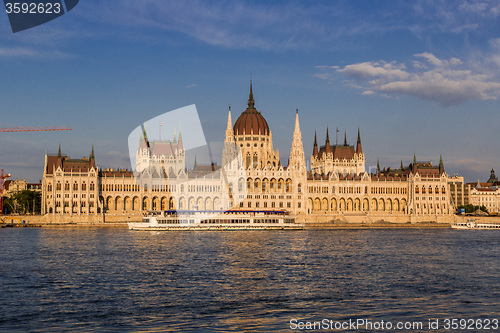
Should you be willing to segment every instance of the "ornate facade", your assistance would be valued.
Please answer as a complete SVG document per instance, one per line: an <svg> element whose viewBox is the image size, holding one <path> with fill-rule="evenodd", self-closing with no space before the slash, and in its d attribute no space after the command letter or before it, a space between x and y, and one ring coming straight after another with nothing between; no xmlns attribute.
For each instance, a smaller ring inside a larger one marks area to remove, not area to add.
<svg viewBox="0 0 500 333"><path fill-rule="evenodd" d="M248 106L239 116L233 126L230 108L228 114L221 167L215 164L204 166L195 164L193 170L186 170L181 132L173 141L149 142L144 131L136 158L136 170L101 170L96 166L93 151L88 159L72 160L64 156L46 156L43 183L43 212L50 214L129 214L152 210L178 209L216 210L233 208L259 210L285 209L297 217L311 215L335 218L350 215L365 216L367 220L383 215L400 216L426 216L447 215L454 212L455 201L449 186L460 181L457 177L450 177L445 173L442 158L438 167L414 160L409 166L393 170L379 168L375 174L368 174L366 170L359 129L356 146L348 145L346 134L343 145L331 145L327 129L325 144L319 148L315 137L311 159L311 169L307 170L300 126L298 109L295 114L295 123L288 166L281 165L278 151L274 150L271 131L265 118L256 108L251 82Z"/></svg>
<svg viewBox="0 0 500 333"><path fill-rule="evenodd" d="M469 192L469 203L476 206L485 206L489 213L500 213L500 183L495 175L494 171L492 168L490 176L486 183L481 183L479 179L477 183L470 183L466 184L467 191Z"/></svg>
<svg viewBox="0 0 500 333"><path fill-rule="evenodd" d="M356 148L347 144L347 134L344 135L344 145L331 145L327 128L325 144L318 149L316 134L314 139L313 152L311 156L311 171L314 173L333 173L346 175L349 174L354 174L359 175L365 172L365 160L362 148L359 128Z"/></svg>

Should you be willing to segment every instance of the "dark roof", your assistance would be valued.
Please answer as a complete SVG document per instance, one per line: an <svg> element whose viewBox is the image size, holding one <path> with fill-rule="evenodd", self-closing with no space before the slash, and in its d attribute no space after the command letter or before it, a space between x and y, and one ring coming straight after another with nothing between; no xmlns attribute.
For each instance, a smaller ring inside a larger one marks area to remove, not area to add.
<svg viewBox="0 0 500 333"><path fill-rule="evenodd" d="M5 180L4 183L4 190L8 190L10 185L12 181L13 180Z"/></svg>
<svg viewBox="0 0 500 333"><path fill-rule="evenodd" d="M258 135L270 135L269 127L266 120L261 114L255 107L255 102L253 98L252 88L252 84L250 84L250 91L247 109L239 116L234 125L233 130L235 135L251 135L249 134Z"/></svg>
<svg viewBox="0 0 500 333"><path fill-rule="evenodd" d="M329 145L330 151L333 155L333 159L353 159L355 154L355 151L354 146L342 145ZM321 147L318 153L319 156L321 157L326 153L327 147L326 145Z"/></svg>
<svg viewBox="0 0 500 333"><path fill-rule="evenodd" d="M82 159L71 159L67 156L47 155L47 165L46 174L52 174L55 166L56 168L60 165L64 173L65 172L76 172L74 173L80 172L84 173L89 172L92 167L95 167L95 161L92 159L90 160L86 158Z"/></svg>

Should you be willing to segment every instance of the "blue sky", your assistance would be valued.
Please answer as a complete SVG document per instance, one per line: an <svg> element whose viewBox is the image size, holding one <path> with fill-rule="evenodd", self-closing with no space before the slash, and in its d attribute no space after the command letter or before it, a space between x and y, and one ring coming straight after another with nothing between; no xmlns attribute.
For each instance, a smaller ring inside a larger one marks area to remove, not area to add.
<svg viewBox="0 0 500 333"><path fill-rule="evenodd" d="M5 13L0 20L1 126L71 126L72 131L50 132L0 133L0 166L15 177L35 181L42 178L44 153L55 154L60 143L63 153L75 158L89 155L93 143L99 167L130 168L127 139L131 131L143 122L166 112L195 103L207 140L215 145L224 139L228 106L232 109L233 123L247 105L250 73L253 78L253 90L257 109L262 112L272 130L275 149L279 149L282 163L286 164L290 149L296 108L299 113L306 157L311 155L315 130L322 144L328 127L347 133L349 143L354 144L359 126L368 167L380 160L381 166L399 167L401 159L406 166L412 159L437 161L442 153L447 174L459 173L468 181L487 180L491 167L500 170L500 115L500 3L493 1L205 1L122 0L104 1L82 0L71 12L46 24L13 35Z"/></svg>

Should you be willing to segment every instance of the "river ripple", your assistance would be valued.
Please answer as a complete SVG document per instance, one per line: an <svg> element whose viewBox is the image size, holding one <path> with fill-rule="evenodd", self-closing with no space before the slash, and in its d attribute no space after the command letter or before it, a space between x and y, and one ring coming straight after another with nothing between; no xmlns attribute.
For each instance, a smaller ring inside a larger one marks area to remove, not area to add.
<svg viewBox="0 0 500 333"><path fill-rule="evenodd" d="M498 231L404 230L330 230L222 232L131 232L123 228L80 228L0 229L0 331L71 332L147 332L170 331L199 332L224 331L290 331L290 320L319 321L325 318L336 321L362 318L374 321L421 321L426 324L431 318L499 318L500 282L500 239Z"/></svg>

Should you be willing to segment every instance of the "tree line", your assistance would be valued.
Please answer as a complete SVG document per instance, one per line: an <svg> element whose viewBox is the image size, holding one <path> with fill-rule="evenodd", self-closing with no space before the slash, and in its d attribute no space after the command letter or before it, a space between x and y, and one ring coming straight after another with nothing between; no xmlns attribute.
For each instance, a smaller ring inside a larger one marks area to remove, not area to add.
<svg viewBox="0 0 500 333"><path fill-rule="evenodd" d="M24 190L19 192L8 197L3 197L3 214L40 214L41 210L41 193L38 191L28 190Z"/></svg>

